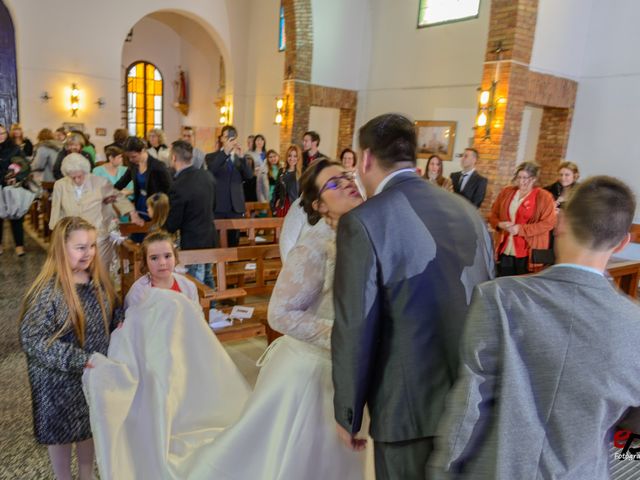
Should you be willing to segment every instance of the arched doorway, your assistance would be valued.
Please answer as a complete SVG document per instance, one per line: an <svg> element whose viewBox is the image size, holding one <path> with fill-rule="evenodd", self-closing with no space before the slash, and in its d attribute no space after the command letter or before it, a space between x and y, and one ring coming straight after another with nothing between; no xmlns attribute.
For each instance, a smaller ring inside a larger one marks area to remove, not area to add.
<svg viewBox="0 0 640 480"><path fill-rule="evenodd" d="M196 146L205 151L212 151L215 146L217 113L216 102L225 98L225 71L222 51L208 30L195 19L174 11L160 11L146 15L135 24L123 44L122 59L123 110L122 115L124 127L140 136L151 128L160 128L164 130L167 144L179 138L181 126L190 126L195 130ZM132 76L131 68L136 65L143 65L139 70L144 74ZM132 94L132 85L139 86ZM149 74L152 68L155 74ZM137 110L142 105L143 111Z"/></svg>
<svg viewBox="0 0 640 480"><path fill-rule="evenodd" d="M14 27L10 14L3 2L0 0L0 122L8 127L13 123L18 121L18 102L17 79L15 36Z"/></svg>

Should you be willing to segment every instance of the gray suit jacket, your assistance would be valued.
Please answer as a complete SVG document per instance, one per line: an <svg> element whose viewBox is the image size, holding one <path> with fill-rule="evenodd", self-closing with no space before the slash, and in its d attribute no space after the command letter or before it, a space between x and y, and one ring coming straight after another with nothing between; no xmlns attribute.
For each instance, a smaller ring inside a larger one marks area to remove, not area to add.
<svg viewBox="0 0 640 480"><path fill-rule="evenodd" d="M636 354L640 343L640 307L628 297L618 292L606 278L595 273L565 266L556 266L531 276L502 278L481 285L475 291L464 334L460 377L449 399L431 464L436 468L459 473L452 478L487 479L606 479L610 431L629 406L640 406L640 357Z"/></svg>
<svg viewBox="0 0 640 480"><path fill-rule="evenodd" d="M483 222L472 205L462 198L430 184L412 173L402 173L391 179L382 192L342 217L338 225L334 296L336 317L332 332L333 378L335 389L334 401L336 420L349 431L358 432L361 426L363 407L367 402L371 417L371 434L375 441L393 442L433 436L444 405L444 399L456 377L459 354L459 339L473 288L477 284L491 278L493 271L491 242Z"/></svg>

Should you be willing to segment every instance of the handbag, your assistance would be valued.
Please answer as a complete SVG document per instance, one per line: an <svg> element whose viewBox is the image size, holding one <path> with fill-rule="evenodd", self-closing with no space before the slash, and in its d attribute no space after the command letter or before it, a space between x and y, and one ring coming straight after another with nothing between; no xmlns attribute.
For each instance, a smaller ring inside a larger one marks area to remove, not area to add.
<svg viewBox="0 0 640 480"><path fill-rule="evenodd" d="M36 194L29 190L20 186L7 186L3 187L0 187L0 218L5 219L20 219L26 215L36 197Z"/></svg>

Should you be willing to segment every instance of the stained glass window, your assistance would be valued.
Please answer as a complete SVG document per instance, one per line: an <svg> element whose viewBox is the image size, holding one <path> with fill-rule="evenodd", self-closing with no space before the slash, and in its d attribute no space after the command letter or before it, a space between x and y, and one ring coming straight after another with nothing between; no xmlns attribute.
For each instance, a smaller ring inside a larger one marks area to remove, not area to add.
<svg viewBox="0 0 640 480"><path fill-rule="evenodd" d="M126 95L127 101L127 127L130 135L144 138L149 130L153 128L162 128L163 112L163 80L160 72L153 64L146 62L137 62L129 67L127 71Z"/></svg>
<svg viewBox="0 0 640 480"><path fill-rule="evenodd" d="M428 26L466 19L474 18L478 17L480 0L419 0L418 27Z"/></svg>
<svg viewBox="0 0 640 480"><path fill-rule="evenodd" d="M281 4L279 18L279 36L278 51L284 51L286 47L285 21L284 12L284 8Z"/></svg>

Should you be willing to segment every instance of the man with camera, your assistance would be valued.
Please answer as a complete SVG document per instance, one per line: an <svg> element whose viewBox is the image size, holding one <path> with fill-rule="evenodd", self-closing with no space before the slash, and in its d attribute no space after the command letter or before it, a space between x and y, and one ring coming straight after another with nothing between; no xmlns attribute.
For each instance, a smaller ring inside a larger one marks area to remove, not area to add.
<svg viewBox="0 0 640 480"><path fill-rule="evenodd" d="M230 125L226 125L222 129L221 137L222 147L219 151L207 154L205 158L206 167L216 179L216 200L215 219L224 219L240 218L244 216L245 210L245 201L243 189L243 181L253 177L253 172L246 160L241 154L241 149L238 142L238 134L236 128ZM228 243L229 247L237 246L239 239L239 231L228 231Z"/></svg>

